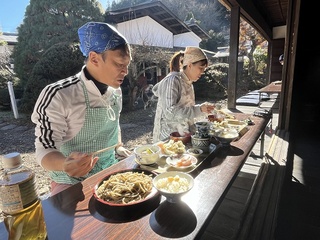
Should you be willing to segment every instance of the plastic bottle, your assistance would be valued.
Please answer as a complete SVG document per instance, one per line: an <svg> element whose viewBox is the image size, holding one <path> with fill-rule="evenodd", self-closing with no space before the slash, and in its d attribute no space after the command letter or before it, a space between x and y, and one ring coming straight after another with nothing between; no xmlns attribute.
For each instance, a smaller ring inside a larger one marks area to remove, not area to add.
<svg viewBox="0 0 320 240"><path fill-rule="evenodd" d="M37 195L36 186L35 175L32 170L23 165L20 154L15 152L4 155L3 162L3 168L0 174L0 208L4 217L4 222L8 232L8 240L15 240L22 239L27 240L46 239L47 234L41 202Z"/></svg>

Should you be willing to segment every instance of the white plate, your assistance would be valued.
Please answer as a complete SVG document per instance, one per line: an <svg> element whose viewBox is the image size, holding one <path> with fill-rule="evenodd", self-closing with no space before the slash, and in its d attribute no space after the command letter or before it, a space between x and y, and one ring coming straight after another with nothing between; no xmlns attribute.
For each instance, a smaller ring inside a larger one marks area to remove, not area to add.
<svg viewBox="0 0 320 240"><path fill-rule="evenodd" d="M198 161L197 158L189 154L183 154L182 156L178 158L176 157L168 157L166 160L166 162L168 165L177 169L184 169L192 167L196 165ZM177 163L182 160L180 159L189 159L191 160L191 164L186 166L177 166Z"/></svg>
<svg viewBox="0 0 320 240"><path fill-rule="evenodd" d="M171 157L178 156L182 156L182 155L187 153L187 151L184 151L184 153L178 153L180 154L175 153L171 155L161 153L163 152L161 150L160 157Z"/></svg>
<svg viewBox="0 0 320 240"><path fill-rule="evenodd" d="M182 154L186 153L186 148L185 148L183 153L178 153L174 151L173 150L173 154L172 155L168 154L164 153L164 150L163 152L162 147L160 147L160 144L164 144L169 142L167 141L165 142L160 142L155 145L157 145L161 148L160 156L163 157L172 157L170 156L178 154Z"/></svg>

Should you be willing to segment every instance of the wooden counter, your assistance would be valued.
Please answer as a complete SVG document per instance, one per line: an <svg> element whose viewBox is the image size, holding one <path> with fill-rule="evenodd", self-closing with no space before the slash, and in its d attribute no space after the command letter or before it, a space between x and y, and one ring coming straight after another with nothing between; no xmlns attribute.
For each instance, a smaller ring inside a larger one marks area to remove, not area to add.
<svg viewBox="0 0 320 240"><path fill-rule="evenodd" d="M179 239L194 239L201 236L211 218L215 213L224 197L261 134L262 134L270 119L242 114L235 114L238 120L243 120L249 117L254 121L255 125L249 126L249 130L237 141L232 143L230 147L218 148L208 156L196 170L191 173L195 178L195 186L182 199L182 203L176 204L169 203L162 197L156 197L149 202L136 208L132 208L127 213L116 209L101 209L92 196L94 185L107 174L115 171L140 167L135 163L133 155L117 164L52 197L42 201L49 240L62 239L166 239L174 238ZM7 234L3 222L0 225L0 239L7 239ZM115 220L111 218L114 210L114 216L122 216Z"/></svg>
<svg viewBox="0 0 320 240"><path fill-rule="evenodd" d="M259 94L259 105L260 107L261 99L261 94L264 93L272 94L273 93L279 94L281 93L282 85L282 81L274 81L276 82L272 82L266 86L258 90Z"/></svg>

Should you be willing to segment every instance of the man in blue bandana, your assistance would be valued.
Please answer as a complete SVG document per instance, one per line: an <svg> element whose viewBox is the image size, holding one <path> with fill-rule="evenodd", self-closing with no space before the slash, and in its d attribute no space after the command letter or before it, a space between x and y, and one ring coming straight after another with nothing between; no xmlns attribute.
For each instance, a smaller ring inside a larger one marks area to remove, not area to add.
<svg viewBox="0 0 320 240"><path fill-rule="evenodd" d="M128 157L132 153L122 146L119 119L122 108L122 94L120 86L128 72L128 66L131 60L131 52L130 47L125 37L109 24L98 22L89 22L78 29L81 51L86 58L81 72L76 75L56 82L45 87L42 91L37 101L31 119L36 124L35 131L36 139L35 143L36 151L36 158L39 164L48 171L52 180L51 187L51 195L55 194L116 163L115 153L123 157ZM117 146L97 154L92 153L111 146Z"/></svg>

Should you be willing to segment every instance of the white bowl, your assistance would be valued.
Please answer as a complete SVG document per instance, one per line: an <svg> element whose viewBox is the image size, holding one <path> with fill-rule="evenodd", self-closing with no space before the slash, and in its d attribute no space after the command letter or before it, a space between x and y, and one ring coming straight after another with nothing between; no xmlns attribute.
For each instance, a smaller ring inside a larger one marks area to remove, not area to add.
<svg viewBox="0 0 320 240"><path fill-rule="evenodd" d="M239 137L239 133L235 130L231 129L229 130L223 130L214 132L213 136L215 137L217 141L218 141L223 145L228 146L228 145Z"/></svg>
<svg viewBox="0 0 320 240"><path fill-rule="evenodd" d="M156 163L159 159L161 150L159 146L155 145L147 144L148 145L143 145L135 148L134 151L134 152L136 159L137 162L142 165L150 165Z"/></svg>
<svg viewBox="0 0 320 240"><path fill-rule="evenodd" d="M182 196L186 193L191 190L194 184L194 180L192 176L186 173L177 171L168 171L170 172L165 172L158 175L153 179L153 186L157 189L159 193L165 197L168 202L174 203L179 202Z"/></svg>
<svg viewBox="0 0 320 240"><path fill-rule="evenodd" d="M199 148L191 148L187 150L187 153L196 157L199 157L203 152L203 150Z"/></svg>

